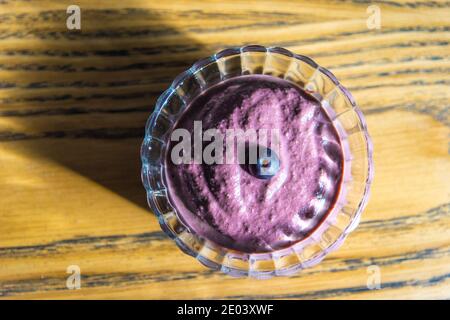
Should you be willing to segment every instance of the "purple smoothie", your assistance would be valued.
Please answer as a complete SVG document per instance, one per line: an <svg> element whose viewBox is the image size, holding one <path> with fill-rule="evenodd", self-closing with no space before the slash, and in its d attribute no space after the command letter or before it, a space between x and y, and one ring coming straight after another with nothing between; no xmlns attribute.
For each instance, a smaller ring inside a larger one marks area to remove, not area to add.
<svg viewBox="0 0 450 320"><path fill-rule="evenodd" d="M189 230L224 247L246 252L268 252L286 247L305 238L322 222L333 207L339 193L342 178L343 154L339 137L333 124L317 100L290 82L270 76L252 75L229 79L209 89L189 104L173 128L184 128L192 132L194 121L202 120L203 130L215 128L221 131L228 129L278 129L280 133L279 169L271 179L261 179L253 175L240 164L186 164L174 165L169 154L175 143L169 142L165 157L164 173L169 197L180 218Z"/></svg>

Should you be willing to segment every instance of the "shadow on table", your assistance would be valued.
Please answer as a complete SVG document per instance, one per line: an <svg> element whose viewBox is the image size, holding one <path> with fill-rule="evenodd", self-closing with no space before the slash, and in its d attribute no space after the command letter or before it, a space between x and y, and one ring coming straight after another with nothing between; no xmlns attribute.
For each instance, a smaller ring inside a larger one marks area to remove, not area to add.
<svg viewBox="0 0 450 320"><path fill-rule="evenodd" d="M15 68L22 69L24 75L31 74L40 76L38 80L32 77L17 79L22 89L18 95L9 97L11 104L5 106L2 113L14 117L23 125L24 132L11 134L10 140L26 140L26 147L37 155L46 157L94 181L138 205L147 208L145 193L140 180L140 166L139 151L144 133L144 126L158 96L180 72L188 68L194 61L203 56L202 45L170 27L162 14L143 9L114 9L82 10L81 30L67 30L66 25L67 14L64 10L44 8L37 8L29 19L35 19L29 25L25 23L23 34L29 33L31 37L39 39L39 43L31 42L25 51L17 52L18 57L23 56L28 59L16 64ZM25 107L15 108L14 103Z"/></svg>

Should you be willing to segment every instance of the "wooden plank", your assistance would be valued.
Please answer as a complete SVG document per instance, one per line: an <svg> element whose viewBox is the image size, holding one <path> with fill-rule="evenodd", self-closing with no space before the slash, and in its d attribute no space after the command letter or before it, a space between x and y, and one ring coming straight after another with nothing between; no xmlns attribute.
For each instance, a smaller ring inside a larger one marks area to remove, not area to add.
<svg viewBox="0 0 450 320"><path fill-rule="evenodd" d="M0 2L0 247L0 295L4 298L164 298L385 299L415 298L450 299L450 167L449 146L450 64L449 49L450 9L447 1L424 2L412 0L392 1L380 4L382 23L381 30L369 30L366 25L368 4L357 1L278 1L276 6L270 1L78 1L82 11L82 31L66 30L66 4L55 0L30 1L6 0ZM234 279L206 269L190 257L185 255L160 231L157 221L146 205L144 191L139 180L140 165L138 155L145 122L157 97L178 73L189 67L194 61L226 47L251 43L285 47L298 53L309 55L320 64L331 69L352 92L365 114L374 143L375 177L370 201L359 228L350 236L342 247L317 266L293 277L266 280ZM68 265L79 265L82 273L81 290L67 290ZM372 265L381 267L381 290L368 290L368 267Z"/></svg>

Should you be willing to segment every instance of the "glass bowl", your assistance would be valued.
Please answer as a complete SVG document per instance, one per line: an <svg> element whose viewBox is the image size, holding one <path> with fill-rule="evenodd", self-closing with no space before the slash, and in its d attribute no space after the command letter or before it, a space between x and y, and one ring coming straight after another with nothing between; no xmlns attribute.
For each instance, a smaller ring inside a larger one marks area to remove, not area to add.
<svg viewBox="0 0 450 320"><path fill-rule="evenodd" d="M331 72L315 63L311 58L295 54L283 48L251 45L239 48L229 48L197 62L189 69L178 76L167 90L158 98L154 111L147 121L144 140L141 149L142 171L142 180L146 190L149 205L157 216L162 229L178 246L183 252L194 257L207 267L238 277L247 276L258 278L268 278L274 276L289 276L302 269L316 265L329 253L339 247L350 232L358 225L361 213L366 205L373 176L372 145L363 116L349 91L342 86ZM334 206L316 229L306 238L286 248L266 253L248 253L227 249L191 232L180 220L175 209L169 201L164 180L164 156L166 144L173 125L188 104L198 95L211 86L230 78L250 74L265 74L285 79L299 86L319 100L336 127L342 143L344 158L344 169L341 189Z"/></svg>

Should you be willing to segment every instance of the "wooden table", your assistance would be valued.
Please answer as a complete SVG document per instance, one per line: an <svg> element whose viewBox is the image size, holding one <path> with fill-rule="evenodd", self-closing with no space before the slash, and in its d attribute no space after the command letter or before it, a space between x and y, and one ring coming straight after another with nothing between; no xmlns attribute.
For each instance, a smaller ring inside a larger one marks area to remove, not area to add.
<svg viewBox="0 0 450 320"><path fill-rule="evenodd" d="M0 9L0 295L9 298L303 298L311 299L450 298L450 159L449 152L450 58L450 11L448 2L407 0L381 1L381 29L369 29L366 22L368 2L362 1L210 1L163 1L133 0L117 1L1 0ZM161 232L155 217L147 207L139 176L140 164L138 156L144 125L157 97L177 74L199 59L226 47L253 43L283 47L309 56L330 69L350 89L365 114L374 143L375 177L370 201L359 228L349 237L341 249L327 257L321 264L294 277L267 280L235 279L208 270L182 252ZM81 31L66 29L67 7L70 3L81 6ZM81 289L71 291L65 286L71 264L81 268ZM366 286L372 265L379 266L381 274L381 290L371 290Z"/></svg>

